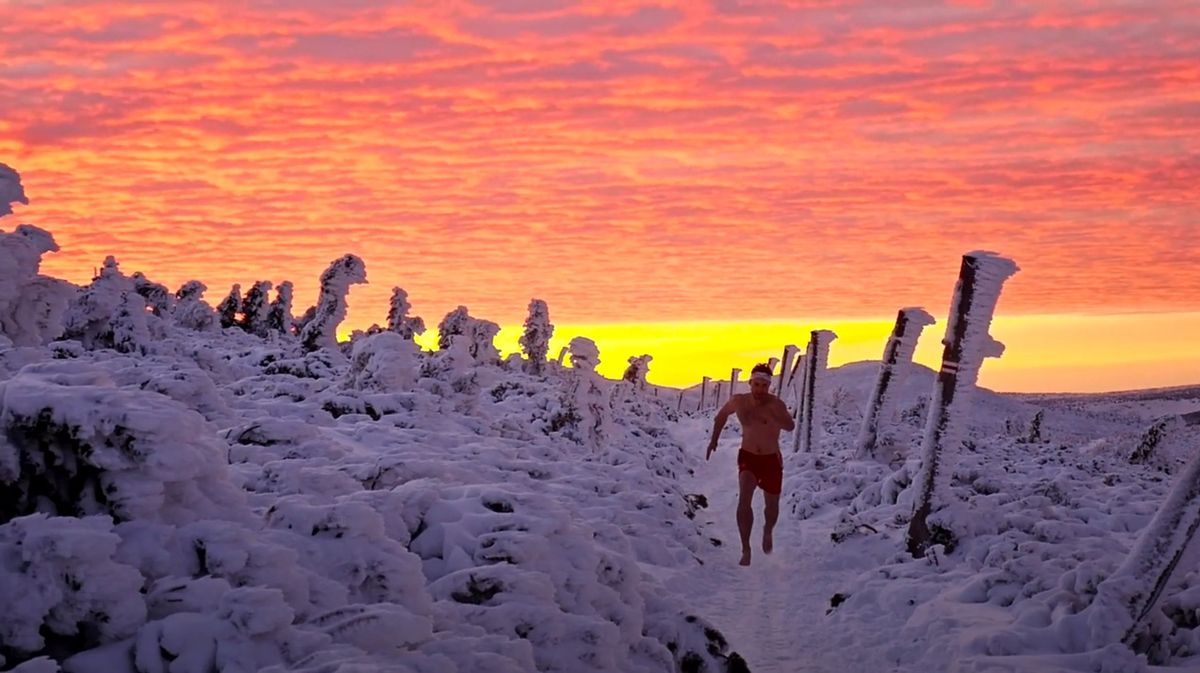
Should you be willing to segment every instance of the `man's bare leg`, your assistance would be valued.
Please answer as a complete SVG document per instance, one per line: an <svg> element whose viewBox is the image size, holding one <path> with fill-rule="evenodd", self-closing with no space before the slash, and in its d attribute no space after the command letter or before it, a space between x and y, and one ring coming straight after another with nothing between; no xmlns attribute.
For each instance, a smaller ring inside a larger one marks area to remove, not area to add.
<svg viewBox="0 0 1200 673"><path fill-rule="evenodd" d="M764 525L762 543L762 548L765 553L770 554L773 549L773 530L779 517L779 506L780 494L771 494L764 492L764 499L765 503L764 512Z"/></svg>
<svg viewBox="0 0 1200 673"><path fill-rule="evenodd" d="M751 534L753 523L753 514L752 503L757 481L752 472L744 471L739 474L739 497L736 516L742 547L742 555L739 565L748 566L751 562Z"/></svg>

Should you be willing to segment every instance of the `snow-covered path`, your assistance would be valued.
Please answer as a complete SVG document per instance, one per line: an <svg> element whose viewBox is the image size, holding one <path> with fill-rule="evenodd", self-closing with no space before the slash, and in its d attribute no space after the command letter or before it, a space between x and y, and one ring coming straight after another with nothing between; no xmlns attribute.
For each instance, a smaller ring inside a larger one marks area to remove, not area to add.
<svg viewBox="0 0 1200 673"><path fill-rule="evenodd" d="M775 552L768 556L761 552L762 494L755 494L754 560L750 568L738 566L740 546L735 517L737 495L735 457L740 436L727 432L711 461L701 463L694 476L685 485L685 491L706 495L710 507L697 512L697 519L708 526L709 536L721 540L704 559L704 565L664 579L667 586L722 631L753 673L852 673L858 671L884 672L895 669L879 658L879 651L867 652L853 647L855 642L878 640L880 633L865 634L837 633L826 614L832 596L873 562L865 557L858 563L848 563L844 551L836 548L829 538L833 514L798 522L783 508L775 534ZM689 446L702 453L707 439L707 427L685 429Z"/></svg>

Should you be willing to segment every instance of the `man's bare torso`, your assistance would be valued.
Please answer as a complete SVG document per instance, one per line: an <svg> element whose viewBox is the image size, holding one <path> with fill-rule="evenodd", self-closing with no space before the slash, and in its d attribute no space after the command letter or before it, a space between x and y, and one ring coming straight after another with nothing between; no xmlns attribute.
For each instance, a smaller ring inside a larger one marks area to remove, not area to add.
<svg viewBox="0 0 1200 673"><path fill-rule="evenodd" d="M779 434L784 429L778 417L780 413L787 414L787 408L779 398L771 395L761 402L755 399L751 393L735 395L735 412L742 429L741 449L750 453L766 455L780 452Z"/></svg>

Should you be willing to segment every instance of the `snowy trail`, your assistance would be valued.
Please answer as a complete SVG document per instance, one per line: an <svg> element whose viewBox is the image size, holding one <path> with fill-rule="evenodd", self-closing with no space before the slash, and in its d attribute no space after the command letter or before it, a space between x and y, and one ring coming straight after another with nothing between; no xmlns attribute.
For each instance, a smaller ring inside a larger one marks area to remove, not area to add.
<svg viewBox="0 0 1200 673"><path fill-rule="evenodd" d="M855 634L833 633L826 614L832 594L844 590L847 581L863 570L861 565L846 566L844 555L837 555L829 536L831 515L800 522L789 515L784 504L775 533L775 552L767 556L761 552L762 496L756 492L753 537L754 555L751 567L738 566L740 547L735 517L737 495L735 459L739 436L726 437L711 460L700 464L694 476L685 482L685 491L704 494L710 505L697 513L697 519L706 525L708 536L722 541L704 557L704 566L676 574L665 583L729 639L731 648L745 659L752 673L850 673L854 671L893 671L885 660L861 661L862 653L846 651L858 639ZM698 427L689 445L703 451L707 429Z"/></svg>

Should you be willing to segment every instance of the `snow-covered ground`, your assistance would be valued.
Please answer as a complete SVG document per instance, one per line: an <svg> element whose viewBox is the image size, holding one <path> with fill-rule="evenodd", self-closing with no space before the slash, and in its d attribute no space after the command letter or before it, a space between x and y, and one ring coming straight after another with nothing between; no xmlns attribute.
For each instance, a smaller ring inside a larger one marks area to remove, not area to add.
<svg viewBox="0 0 1200 673"><path fill-rule="evenodd" d="M918 365L903 366L880 424L877 460L856 459L855 444L880 363L858 362L822 374L812 453L786 452L784 495L775 551L739 568L734 513L738 427L730 426L711 462L703 459L715 405L697 412L699 393L646 386L643 361L631 381L606 381L591 370L600 354L587 339L574 344L571 367L498 356L490 345L494 324L456 312L457 336L432 353L415 346L402 290L386 330L369 330L340 345L330 341L350 285L366 277L358 258L337 259L326 273L322 298L298 330L290 330L290 290L269 304L257 282L253 302L224 302L226 328L194 284L173 294L110 261L86 289L37 275L37 258L56 247L48 233L32 227L1 235L0 316L0 668L29 672L384 671L789 671L1200 671L1200 550L1183 535L1174 571L1146 620L1123 623L1121 598L1140 588L1134 549L1172 490L1200 449L1200 427L1180 417L1200 409L1200 388L1104 395L1020 396L974 391L949 485L954 540L915 560L904 547L921 440L935 373ZM551 328L543 314L532 347L543 353Z"/></svg>

